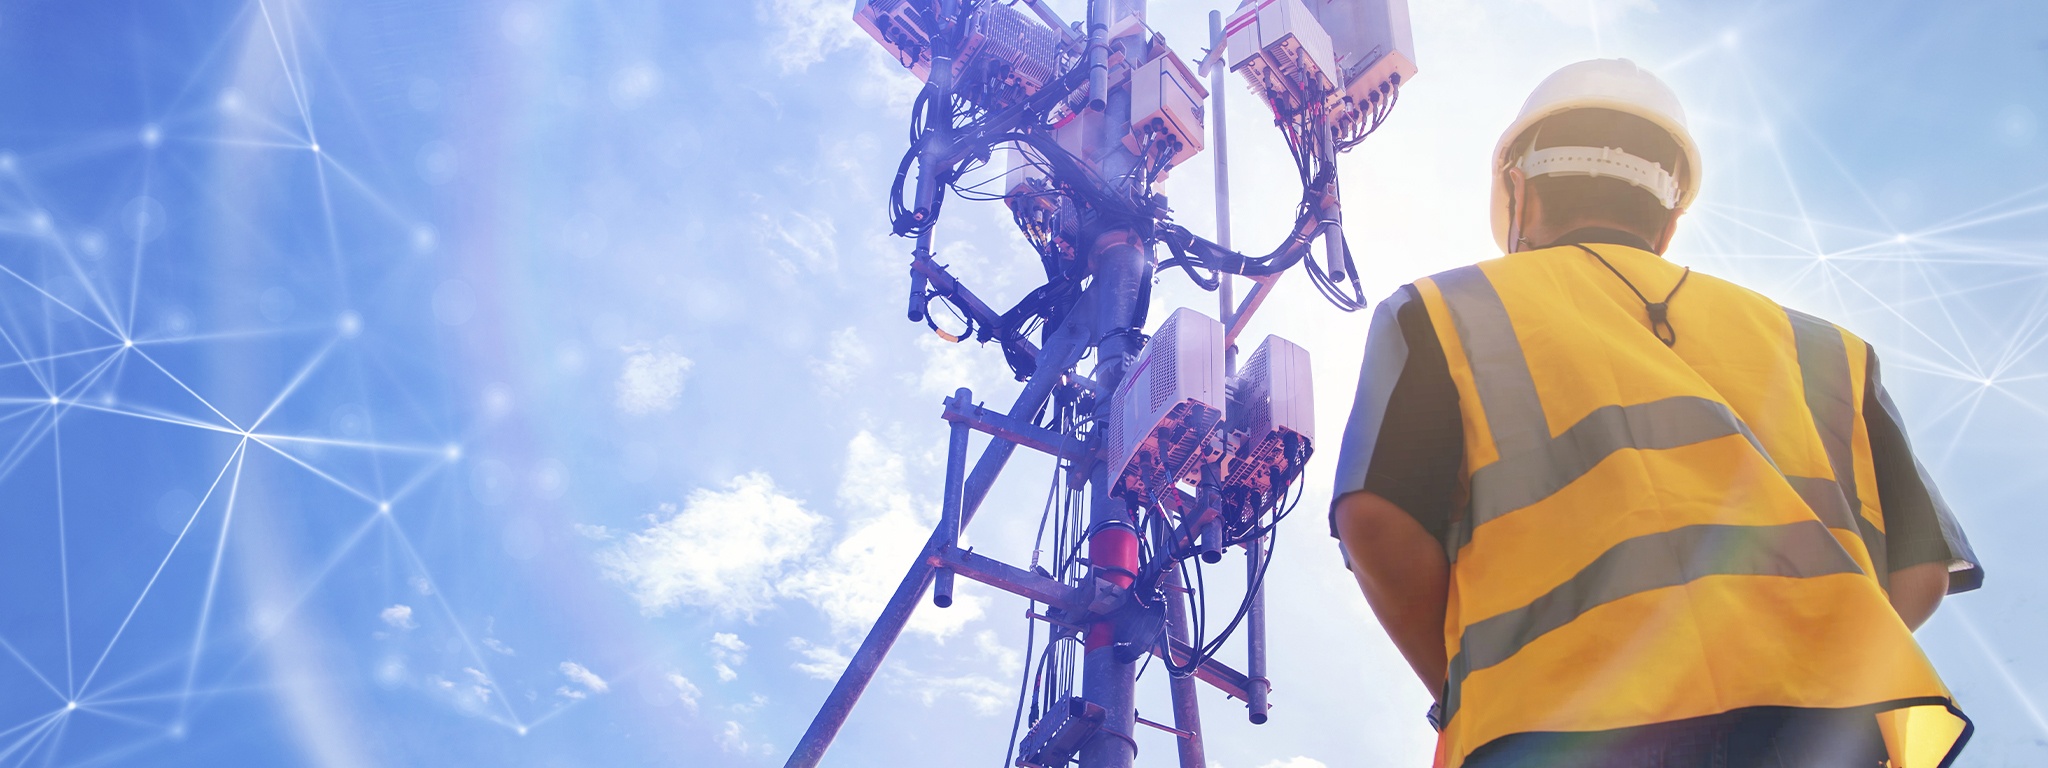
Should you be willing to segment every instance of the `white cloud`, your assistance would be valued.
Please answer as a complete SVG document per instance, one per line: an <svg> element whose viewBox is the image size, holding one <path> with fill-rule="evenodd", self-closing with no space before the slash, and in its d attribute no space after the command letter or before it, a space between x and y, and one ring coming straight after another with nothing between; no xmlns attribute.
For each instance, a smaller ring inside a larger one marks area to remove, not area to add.
<svg viewBox="0 0 2048 768"><path fill-rule="evenodd" d="M606 576L627 586L646 614L657 615L682 605L712 608L722 615L749 617L770 604L789 565L809 551L823 518L805 509L802 503L781 493L768 475L756 472L736 477L721 491L700 489L692 493L679 513L673 505L662 505L662 517L650 519L650 526L599 555L598 561Z"/></svg>
<svg viewBox="0 0 2048 768"><path fill-rule="evenodd" d="M926 706L933 706L945 697L957 697L980 715L991 715L1011 712L1015 702L1015 687L981 675L966 675L951 677L922 674L910 669L899 669L893 676L901 678L907 688L914 692Z"/></svg>
<svg viewBox="0 0 2048 768"><path fill-rule="evenodd" d="M967 387L981 398L1003 383L1014 380L1000 350L995 345L984 345L969 341L956 343L948 342L934 334L927 333L918 336L916 344L925 355L924 365L914 375L914 382L920 392L939 397L950 396L960 387ZM950 318L935 301L931 309L940 313L942 326ZM956 325L954 331L962 330Z"/></svg>
<svg viewBox="0 0 2048 768"><path fill-rule="evenodd" d="M871 353L855 327L847 327L832 334L829 338L827 356L810 360L810 369L829 394L845 394L859 372L873 361Z"/></svg>
<svg viewBox="0 0 2048 768"><path fill-rule="evenodd" d="M811 678L827 681L836 680L847 666L850 660L846 654L833 647L816 645L801 637L792 637L787 646L802 656L806 660L792 664L793 669Z"/></svg>
<svg viewBox="0 0 2048 768"><path fill-rule="evenodd" d="M1021 657L1017 649L1004 643L994 630L985 629L975 634L976 647L983 657L994 661L999 671L1006 677L1014 677L1021 672Z"/></svg>
<svg viewBox="0 0 2048 768"><path fill-rule="evenodd" d="M726 721L719 737L720 746L728 752L748 752L748 745L744 737L744 731L741 725L735 721Z"/></svg>
<svg viewBox="0 0 2048 768"><path fill-rule="evenodd" d="M422 596L428 596L433 594L433 589L431 583L423 576L413 576L409 581L409 585L414 589L416 593Z"/></svg>
<svg viewBox="0 0 2048 768"><path fill-rule="evenodd" d="M782 38L771 47L785 75L801 72L830 54L864 38L864 33L849 17L847 4L838 0L773 0L762 7L762 15L778 28Z"/></svg>
<svg viewBox="0 0 2048 768"><path fill-rule="evenodd" d="M697 709L701 694L700 689L686 677L678 673L670 672L667 677L668 682L674 686L680 701L693 711Z"/></svg>
<svg viewBox="0 0 2048 768"><path fill-rule="evenodd" d="M800 211L786 210L772 214L759 214L756 221L756 232L763 245L785 274L793 276L804 270L814 274L837 272L837 228L829 217L808 215Z"/></svg>
<svg viewBox="0 0 2048 768"><path fill-rule="evenodd" d="M1328 768L1325 764L1317 760L1303 756L1297 756L1283 761L1279 760L1271 761L1259 767L1261 768Z"/></svg>
<svg viewBox="0 0 2048 768"><path fill-rule="evenodd" d="M724 751L743 755L766 756L773 754L775 750L772 744L764 743L756 744L748 741L742 726L737 721L726 721L717 740Z"/></svg>
<svg viewBox="0 0 2048 768"><path fill-rule="evenodd" d="M498 639L494 637L486 636L481 641L485 647L497 653L508 656L516 655L516 651L508 646Z"/></svg>
<svg viewBox="0 0 2048 768"><path fill-rule="evenodd" d="M610 529L602 525L589 525L578 523L573 525L573 529L581 536L594 541L608 541L612 539L614 534Z"/></svg>
<svg viewBox="0 0 2048 768"><path fill-rule="evenodd" d="M736 679L738 675L736 668L745 662L748 645L735 634L727 633L714 633L710 642L712 649L712 657L715 663L714 670L722 682L730 682Z"/></svg>
<svg viewBox="0 0 2048 768"><path fill-rule="evenodd" d="M673 410L680 398L687 375L694 365L693 361L672 349L640 343L622 348L627 358L616 384L616 403L621 410L633 416Z"/></svg>
<svg viewBox="0 0 2048 768"><path fill-rule="evenodd" d="M848 517L857 517L841 540L820 561L787 580L786 590L811 602L825 614L837 634L849 636L865 629L880 611L931 532L936 505L914 498L907 489L904 457L886 447L873 434L863 431L851 439L838 496L839 505ZM982 616L985 598L962 593L950 609L917 611L906 628L942 639Z"/></svg>
<svg viewBox="0 0 2048 768"><path fill-rule="evenodd" d="M593 693L603 693L609 691L609 686L607 682L584 666L572 661L564 661L558 666L561 672L572 681Z"/></svg>
<svg viewBox="0 0 2048 768"><path fill-rule="evenodd" d="M581 690L571 688L567 686L561 686L554 692L559 696L572 700L582 700L587 698L587 694Z"/></svg>
<svg viewBox="0 0 2048 768"><path fill-rule="evenodd" d="M418 625L413 616L413 611L411 607L403 604L395 604L381 611L379 617L386 624L392 627L404 630L416 629Z"/></svg>
<svg viewBox="0 0 2048 768"><path fill-rule="evenodd" d="M460 677L466 678L468 682L460 682L437 675L429 676L426 681L430 689L438 692L452 701L460 709L473 715L485 712L493 696L495 685L487 675L475 667L464 667Z"/></svg>

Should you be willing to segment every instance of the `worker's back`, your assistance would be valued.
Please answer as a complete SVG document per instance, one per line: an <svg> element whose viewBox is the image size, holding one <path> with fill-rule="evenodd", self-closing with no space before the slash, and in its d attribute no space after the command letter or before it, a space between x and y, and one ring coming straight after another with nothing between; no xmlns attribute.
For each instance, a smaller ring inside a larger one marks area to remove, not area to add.
<svg viewBox="0 0 2048 768"><path fill-rule="evenodd" d="M1501 736L1519 733L1609 731L1761 707L1898 712L1878 716L1897 766L1934 766L1946 759L1969 727L1883 592L1883 524L1862 415L1867 348L1853 336L1726 281L1685 271L1653 254L1624 246L1592 244L1527 251L1417 281L1416 287L1445 353L1463 417L1467 500L1445 543L1453 562L1445 638L1451 658L1444 708L1450 765Z"/></svg>

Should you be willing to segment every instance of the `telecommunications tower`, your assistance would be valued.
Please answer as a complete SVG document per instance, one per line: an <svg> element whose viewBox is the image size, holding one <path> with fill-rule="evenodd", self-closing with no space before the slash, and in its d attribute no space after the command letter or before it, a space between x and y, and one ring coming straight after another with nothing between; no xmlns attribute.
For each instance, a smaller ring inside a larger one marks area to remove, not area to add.
<svg viewBox="0 0 2048 768"><path fill-rule="evenodd" d="M816 766L929 586L936 607L950 606L957 576L972 579L1032 600L1033 635L1020 702L1031 702L1022 737L1009 747L1019 768L1127 768L1137 756L1134 729L1141 723L1175 734L1181 768L1205 767L1195 693L1199 681L1245 702L1253 724L1268 718L1263 590L1277 525L1298 500L1297 480L1314 447L1308 352L1277 336L1265 339L1238 371L1234 342L1277 281L1298 263L1324 297L1347 312L1367 305L1342 228L1336 157L1378 129L1415 71L1405 0L1246 0L1227 17L1211 11L1209 48L1193 69L1146 25L1145 0L1086 0L1086 21L1067 24L1042 0L855 0L854 20L924 83L911 114L911 144L896 170L888 207L894 233L912 239L907 315L947 338L997 344L1024 388L1008 410L989 410L962 388L943 405L950 432L941 520L786 763L792 768ZM1270 253L1250 256L1230 249L1222 79L1236 71L1271 109L1291 152L1303 188L1292 229ZM1005 312L988 306L937 260L932 235L948 193L963 199L1002 199L1043 263L1046 281ZM959 535L1018 445L1052 455L1058 472L1040 524L1039 557L1022 569L958 547ZM1219 236L1207 240L1174 223L1161 188L1171 171L1204 149L1210 117L1215 123ZM1219 318L1181 307L1146 334L1149 291L1155 271L1175 268L1219 298ZM1218 628L1209 622L1199 570L1234 547L1245 550L1245 595ZM1173 724L1139 720L1134 705L1138 663L1154 655L1169 673ZM1240 672L1217 658L1224 641L1244 626L1247 666ZM987 432L992 440L969 469L968 430ZM1232 275L1253 283L1241 303L1232 297ZM1092 349L1095 364L1085 374L1077 368ZM1317 239L1325 243L1321 263L1310 253Z"/></svg>

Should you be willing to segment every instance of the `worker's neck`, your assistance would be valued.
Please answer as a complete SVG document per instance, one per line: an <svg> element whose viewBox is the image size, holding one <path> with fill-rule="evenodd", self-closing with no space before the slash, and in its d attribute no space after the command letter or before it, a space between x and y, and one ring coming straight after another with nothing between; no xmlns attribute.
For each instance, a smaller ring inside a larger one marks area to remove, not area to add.
<svg viewBox="0 0 2048 768"><path fill-rule="evenodd" d="M1653 245L1653 238L1647 237L1622 224L1598 217L1576 217L1557 226L1542 226L1532 227L1523 238L1532 248L1546 248L1579 243L1600 243L1621 245L1655 253L1658 249Z"/></svg>

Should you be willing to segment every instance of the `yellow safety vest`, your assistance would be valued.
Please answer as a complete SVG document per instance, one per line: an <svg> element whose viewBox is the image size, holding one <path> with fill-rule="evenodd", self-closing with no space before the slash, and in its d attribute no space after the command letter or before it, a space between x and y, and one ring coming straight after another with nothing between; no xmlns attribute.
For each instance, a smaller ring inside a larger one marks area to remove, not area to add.
<svg viewBox="0 0 2048 768"><path fill-rule="evenodd" d="M1570 246L1518 253L1416 282L1458 388L1464 433L1463 502L1446 541L1452 560L1445 638L1450 665L1444 708L1447 765L1454 767L1497 737L1530 732L1594 732L1701 717L1756 706L1864 710L1879 719L1895 768L1938 768L1953 759L1972 727L1887 599L1882 518L1863 415L1866 345L1848 332L1726 281L1694 273L1667 310L1679 341L1669 348L1652 334L1643 301L1589 254ZM1592 246L1647 295L1664 296L1682 270L1654 254L1616 244Z"/></svg>

